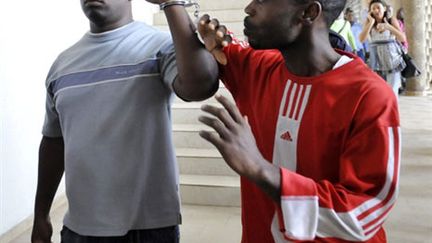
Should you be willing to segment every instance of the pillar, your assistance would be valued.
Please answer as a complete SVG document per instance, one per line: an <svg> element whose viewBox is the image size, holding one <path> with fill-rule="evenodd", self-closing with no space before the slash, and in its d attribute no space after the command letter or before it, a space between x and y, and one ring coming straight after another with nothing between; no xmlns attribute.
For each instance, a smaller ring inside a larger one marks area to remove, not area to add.
<svg viewBox="0 0 432 243"><path fill-rule="evenodd" d="M427 37L425 19L426 21L426 14L425 9L426 5L425 0L402 0L402 6L405 11L405 21L407 36L409 43L409 52L419 67L422 71L422 75L418 77L407 79L406 95L411 96L422 96L426 94L426 90L428 86L427 75L427 54L426 39Z"/></svg>

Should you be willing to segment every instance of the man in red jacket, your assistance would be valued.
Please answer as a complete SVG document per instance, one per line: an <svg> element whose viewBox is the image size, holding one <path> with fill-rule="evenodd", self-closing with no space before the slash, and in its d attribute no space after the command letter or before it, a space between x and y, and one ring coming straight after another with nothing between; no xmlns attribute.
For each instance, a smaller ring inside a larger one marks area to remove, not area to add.
<svg viewBox="0 0 432 243"><path fill-rule="evenodd" d="M203 106L203 110L212 115L200 117L200 121L215 129L217 133L203 131L199 134L217 147L229 166L241 176L243 243L300 242L386 242L386 236L382 226L397 198L400 157L400 133L398 108L395 95L382 79L367 68L361 59L352 54L332 49L328 39L328 27L341 12L346 4L346 0L254 0L245 9L244 33L248 38L249 44L236 41L228 45L229 39L223 26L205 16L201 19L199 31L207 47L224 65L220 65L220 77L234 97L237 107L224 97L216 97L224 107Z"/></svg>

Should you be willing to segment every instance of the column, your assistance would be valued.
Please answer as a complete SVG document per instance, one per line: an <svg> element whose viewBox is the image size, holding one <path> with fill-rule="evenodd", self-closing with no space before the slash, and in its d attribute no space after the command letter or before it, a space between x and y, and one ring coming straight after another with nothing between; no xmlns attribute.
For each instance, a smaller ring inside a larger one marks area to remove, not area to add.
<svg viewBox="0 0 432 243"><path fill-rule="evenodd" d="M422 75L418 77L409 79L407 80L407 84L406 95L411 96L421 96L425 95L425 91L428 86L428 81L426 80L427 72L426 64L427 58L426 49L426 26L425 22L426 16L425 9L426 5L425 0L402 0L402 6L405 11L405 20L408 42L409 40L409 52L415 61L422 71Z"/></svg>

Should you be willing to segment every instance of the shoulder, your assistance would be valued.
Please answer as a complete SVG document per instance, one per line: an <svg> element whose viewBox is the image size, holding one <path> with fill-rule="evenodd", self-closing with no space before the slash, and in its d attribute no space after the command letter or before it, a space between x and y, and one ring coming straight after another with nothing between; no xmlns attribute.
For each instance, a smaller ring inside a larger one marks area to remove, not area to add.
<svg viewBox="0 0 432 243"><path fill-rule="evenodd" d="M160 30L153 26L151 26L143 22L135 21L133 26L134 30L132 34L140 38L141 39L145 39L148 41L163 42L167 41L171 41L171 35L169 31Z"/></svg>
<svg viewBox="0 0 432 243"><path fill-rule="evenodd" d="M353 86L357 87L356 91L364 102L368 104L379 104L383 105L391 103L397 103L396 98L392 90L385 80L377 74L371 70L365 65L359 65L349 74L351 78Z"/></svg>
<svg viewBox="0 0 432 243"><path fill-rule="evenodd" d="M365 65L356 64L355 67L346 68L344 72L340 74L340 77L345 76L339 83L345 87L345 91L347 94L346 99L354 101L354 121L371 124L373 123L382 126L391 126L399 124L399 118L397 98L388 84L378 75L372 71ZM346 81L345 85L341 82Z"/></svg>
<svg viewBox="0 0 432 243"><path fill-rule="evenodd" d="M284 62L283 58L281 54L278 50L256 50L251 47L245 42L234 42L228 46L224 48L224 52L227 56L229 65L231 64L237 66L237 67L241 66L246 67L246 66L253 67L260 66L261 70L272 66L276 64L279 64Z"/></svg>

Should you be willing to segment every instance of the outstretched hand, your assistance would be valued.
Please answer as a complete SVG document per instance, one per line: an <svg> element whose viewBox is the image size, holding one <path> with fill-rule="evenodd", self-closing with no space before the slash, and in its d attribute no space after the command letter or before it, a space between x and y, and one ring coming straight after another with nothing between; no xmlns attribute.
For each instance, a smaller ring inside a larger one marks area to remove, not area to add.
<svg viewBox="0 0 432 243"><path fill-rule="evenodd" d="M232 40L231 36L227 33L227 29L224 25L220 25L218 19L210 19L210 17L207 13L200 18L197 28L207 50L212 53L215 58L220 64L225 65L227 64L227 59L222 49L229 44Z"/></svg>
<svg viewBox="0 0 432 243"><path fill-rule="evenodd" d="M223 105L223 108L219 108L211 105L203 105L202 110L212 115L212 117L208 116L202 116L198 119L203 123L213 128L217 133L206 131L201 131L200 136L214 145L220 152L228 165L241 176L245 176L253 180L257 173L262 169L261 167L262 163L269 164L262 156L256 144L255 139L250 126L246 117L244 118L236 106L225 97L217 95L216 97L217 101Z"/></svg>

